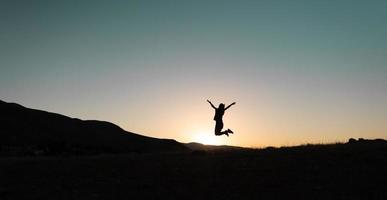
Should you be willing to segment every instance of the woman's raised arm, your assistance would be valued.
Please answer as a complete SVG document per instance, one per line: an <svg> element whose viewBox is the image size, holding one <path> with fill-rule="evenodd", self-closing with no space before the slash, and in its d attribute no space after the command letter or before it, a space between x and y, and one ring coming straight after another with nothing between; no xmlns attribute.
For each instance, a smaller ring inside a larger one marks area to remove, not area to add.
<svg viewBox="0 0 387 200"><path fill-rule="evenodd" d="M211 106L212 108L216 109L216 108L212 103L211 101L207 100L207 101Z"/></svg>
<svg viewBox="0 0 387 200"><path fill-rule="evenodd" d="M236 102L233 102L233 103L226 107L225 110L226 110L232 106L236 104Z"/></svg>

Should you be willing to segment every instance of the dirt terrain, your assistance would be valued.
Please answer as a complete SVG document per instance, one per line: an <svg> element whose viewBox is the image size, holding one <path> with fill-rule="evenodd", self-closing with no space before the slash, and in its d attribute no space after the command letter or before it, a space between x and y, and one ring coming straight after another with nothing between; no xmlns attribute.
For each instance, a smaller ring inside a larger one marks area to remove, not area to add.
<svg viewBox="0 0 387 200"><path fill-rule="evenodd" d="M186 153L161 153L113 155L82 156L0 157L0 199L130 199L285 199L387 199L387 145L383 142L355 142L351 143L328 145L314 145L274 149L205 151L198 150Z"/></svg>

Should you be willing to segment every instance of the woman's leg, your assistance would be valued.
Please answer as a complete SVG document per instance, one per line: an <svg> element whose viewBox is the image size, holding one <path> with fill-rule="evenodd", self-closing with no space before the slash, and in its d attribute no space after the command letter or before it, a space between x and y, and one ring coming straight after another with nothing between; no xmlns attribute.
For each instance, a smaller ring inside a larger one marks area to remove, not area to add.
<svg viewBox="0 0 387 200"><path fill-rule="evenodd" d="M228 136L229 136L229 132L230 134L229 130L225 130L227 131L223 131L219 134L221 135L224 134Z"/></svg>
<svg viewBox="0 0 387 200"><path fill-rule="evenodd" d="M223 127L223 123L222 120L218 120L216 121L215 130L215 135L219 136L220 135L224 134L222 131Z"/></svg>

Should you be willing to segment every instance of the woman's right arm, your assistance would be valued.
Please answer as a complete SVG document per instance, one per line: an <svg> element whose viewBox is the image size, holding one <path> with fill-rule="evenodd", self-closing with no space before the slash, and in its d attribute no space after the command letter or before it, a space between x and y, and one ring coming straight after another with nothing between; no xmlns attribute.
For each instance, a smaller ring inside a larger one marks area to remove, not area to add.
<svg viewBox="0 0 387 200"><path fill-rule="evenodd" d="M212 108L216 109L216 108L212 103L211 101L207 100L207 101L211 106Z"/></svg>

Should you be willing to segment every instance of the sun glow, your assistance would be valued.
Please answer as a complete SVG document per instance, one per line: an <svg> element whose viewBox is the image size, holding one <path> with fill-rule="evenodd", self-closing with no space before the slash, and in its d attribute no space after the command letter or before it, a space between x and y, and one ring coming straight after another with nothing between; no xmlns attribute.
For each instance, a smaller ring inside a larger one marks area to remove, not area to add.
<svg viewBox="0 0 387 200"><path fill-rule="evenodd" d="M214 134L206 133L198 133L194 135L194 141L200 143L210 145L219 145L221 144L221 140L220 140L219 136L215 136Z"/></svg>

